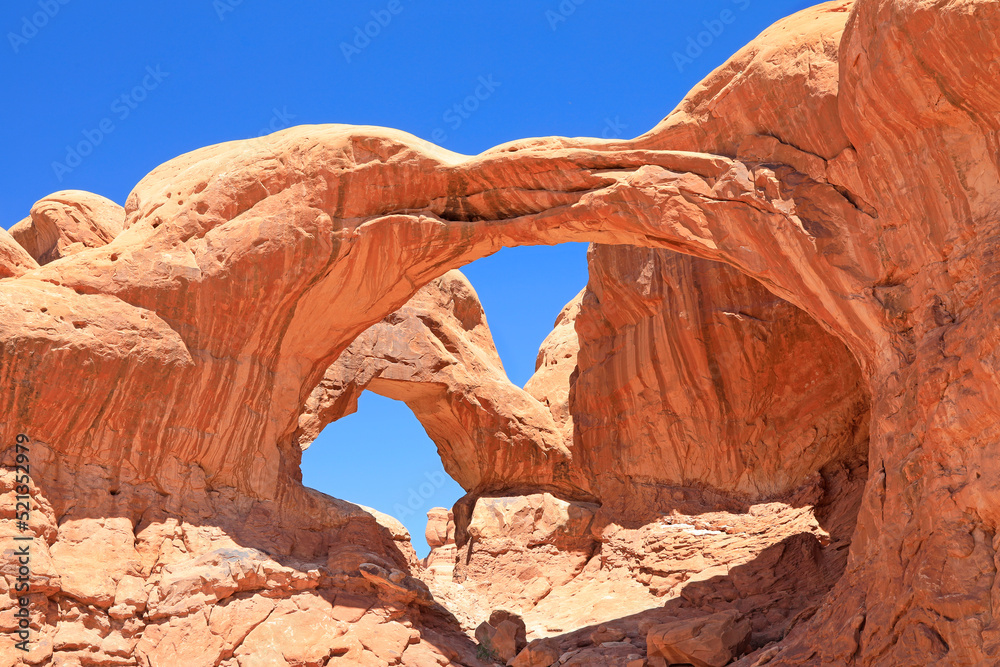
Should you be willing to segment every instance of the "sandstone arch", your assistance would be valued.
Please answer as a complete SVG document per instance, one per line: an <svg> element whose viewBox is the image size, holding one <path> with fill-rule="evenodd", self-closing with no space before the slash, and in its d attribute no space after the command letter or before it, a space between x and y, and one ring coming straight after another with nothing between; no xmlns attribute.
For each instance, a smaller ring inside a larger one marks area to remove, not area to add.
<svg viewBox="0 0 1000 667"><path fill-rule="evenodd" d="M995 84L1000 10L988 1L860 0L828 3L781 22L717 70L653 131L633 141L535 140L502 146L475 158L460 157L395 131L337 126L300 127L263 138L211 147L169 161L141 181L128 200L125 230L109 243L37 269L21 255L5 263L0 288L3 393L0 432L7 443L22 429L55 449L67 470L94 464L106 472L102 484L150 482L172 465L196 467L213 488L233 488L255 500L300 499L292 439L297 411L328 365L360 332L394 310L433 277L505 245L583 240L666 248L732 264L809 314L848 345L867 376L873 399L872 469L847 575L809 625L788 638L771 663L908 664L920 659L960 665L991 659L1000 649L996 535L1000 490L994 473L1000 435L996 311L1000 296L996 247L1000 232L1000 95ZM50 493L70 497L68 482L51 479Z"/></svg>
<svg viewBox="0 0 1000 667"><path fill-rule="evenodd" d="M304 450L328 424L357 410L358 396L366 390L407 403L437 446L446 470L462 487L473 493L513 488L547 488L572 497L589 497L581 470L572 466L572 455L547 406L508 379L488 327L485 314L471 283L458 271L451 271L420 289L404 306L363 332L326 371L321 382L313 389L298 419L297 442Z"/></svg>

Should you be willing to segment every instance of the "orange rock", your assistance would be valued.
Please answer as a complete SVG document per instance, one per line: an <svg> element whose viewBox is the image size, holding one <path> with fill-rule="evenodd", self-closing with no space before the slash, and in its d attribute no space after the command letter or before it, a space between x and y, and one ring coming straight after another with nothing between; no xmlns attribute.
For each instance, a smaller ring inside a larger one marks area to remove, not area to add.
<svg viewBox="0 0 1000 667"><path fill-rule="evenodd" d="M449 542L454 543L455 531L454 518L452 512L444 508L432 508L428 513L428 522L425 534L425 538L431 548L447 545Z"/></svg>
<svg viewBox="0 0 1000 667"><path fill-rule="evenodd" d="M486 621L483 621L476 627L474 635L479 645L487 648L488 649L491 647L493 638L496 633L496 628Z"/></svg>
<svg viewBox="0 0 1000 667"><path fill-rule="evenodd" d="M491 625L499 630L501 624L508 623L513 626L513 632L515 652L519 652L527 645L526 632L526 625L523 619L516 613L503 609L496 609L490 614L489 621Z"/></svg>
<svg viewBox="0 0 1000 667"><path fill-rule="evenodd" d="M694 619L682 620L653 627L646 638L650 658L664 658L668 664L690 664L694 667L724 667L747 650L750 633L750 623L741 620L738 612L732 611Z"/></svg>
<svg viewBox="0 0 1000 667"><path fill-rule="evenodd" d="M10 235L40 264L46 264L54 260L74 254L84 249L104 246L109 243L121 232L125 217L124 209L110 200L88 192L78 191L60 191L39 201L32 207L30 216L10 228Z"/></svg>
<svg viewBox="0 0 1000 667"><path fill-rule="evenodd" d="M462 274L453 270L418 291L406 305L360 335L336 360L307 399L297 435L300 446L306 447L325 425L357 410L357 399L365 389L406 402L438 446L447 472L467 489L486 490L520 484L553 484L557 469L567 469L568 449L549 411L530 394L510 382L503 369L475 291Z"/></svg>
<svg viewBox="0 0 1000 667"><path fill-rule="evenodd" d="M432 508L428 513L428 524L424 535L431 549L427 557L423 560L422 565L430 574L432 578L444 581L450 581L453 577L456 564L457 550L455 539L455 527L453 513L445 508Z"/></svg>
<svg viewBox="0 0 1000 667"><path fill-rule="evenodd" d="M268 650L276 651L288 664L320 664L332 656L331 643L344 633L344 629L329 621L330 604L315 594L301 594L287 600L279 601L265 620L251 629L234 653L239 660L255 659ZM384 639L388 631L384 630L380 635Z"/></svg>
<svg viewBox="0 0 1000 667"><path fill-rule="evenodd" d="M857 472L837 452L809 452L809 438L788 442L788 462L762 456L760 466L732 487L738 460L758 465L752 451L714 466L692 461L706 450L689 450L683 474L746 494L787 491L786 509L761 511L747 527L771 525L785 516L846 526L857 516L846 573L811 615L791 624L773 664L992 664L1000 651L1000 621L994 611L1000 441L997 322L1000 98L995 87L1000 8L992 1L857 0L824 3L773 26L711 74L659 125L635 140L537 139L511 143L468 158L400 132L366 127L309 126L193 151L154 169L129 195L124 226L111 242L35 267L6 235L0 236L0 434L8 467L17 433L31 434L35 494L59 532L48 547L61 589L40 594L39 635L60 638L51 660L107 662L131 641L110 614L124 576L144 577L151 592L134 656L148 664L223 662L228 640L210 630L210 610L237 595L291 599L311 587L370 598L373 607L416 616L462 664L475 664L474 648L406 575L411 563L392 530L367 512L301 487L298 421L312 392L359 335L398 311L423 287L453 269L505 246L580 241L678 251L730 265L796 307L847 347L871 396L870 476L855 515L848 493L811 512L837 471ZM456 436L445 465L473 494L456 514L459 543L482 495L560 493L578 503L620 486L605 452L583 466L588 446L563 438L568 428L587 430L578 415L554 418L544 403L493 374L478 379L465 361L447 368L418 365L416 375L373 379L387 393L412 403L441 440ZM774 358L754 344L754 322L701 337L705 345L728 340L754 354L718 356L751 371L731 414L770 418L797 404L830 429L812 442L844 443L804 376L817 367ZM684 583L690 605L745 604L765 635L771 598L765 589L741 598L744 580L689 546L707 530L687 523L672 559L708 578ZM512 522L482 521L476 530L497 526L536 538L564 590L572 574L602 565L586 551L580 521L529 516L510 500ZM829 573L817 528L803 525L794 541L754 552L778 601L800 597L784 584L782 558L804 567L809 590L821 595ZM529 588L553 584L524 557L524 542L498 534L491 541L516 557L523 600L569 599ZM363 665L402 660L399 644L367 646L350 632L336 639L343 661ZM749 386L767 376L772 361L800 395L758 401ZM634 532L658 523L626 528L609 519L596 530L604 541L621 534L622 552L654 559ZM625 646L583 648L563 664L626 664L632 652ZM662 487L664 464L650 465L659 508L707 490ZM856 371L821 361L816 382L836 389ZM229 571L207 554L238 547L261 552ZM388 623L364 620L351 626L367 639ZM801 474L827 460L822 486ZM563 399L554 386L536 391L551 407ZM654 571L649 583L672 589L669 571ZM728 419L701 432L745 432ZM260 650L260 661L287 662L282 650ZM615 582L624 599L642 582ZM59 222L60 238L88 245ZM693 441L681 433L658 453ZM834 413L853 404L828 395ZM646 468L626 459L630 479ZM709 441L735 456L733 442ZM718 545L739 537L717 530ZM473 341L457 357L485 349Z"/></svg>
<svg viewBox="0 0 1000 667"><path fill-rule="evenodd" d="M490 641L490 646L498 657L506 664L515 658L517 654L516 637L518 630L518 626L510 620L504 620L496 626L496 629Z"/></svg>
<svg viewBox="0 0 1000 667"><path fill-rule="evenodd" d="M626 637L626 633L622 630L618 628L609 627L605 625L600 625L590 636L591 643L598 645L608 642L617 642L621 641Z"/></svg>
<svg viewBox="0 0 1000 667"><path fill-rule="evenodd" d="M139 559L134 547L134 537L129 519L116 518L69 520L61 524L59 539L50 549L53 565L60 574L61 592L83 603L106 609L114 604L119 584L126 576L139 574Z"/></svg>
<svg viewBox="0 0 1000 667"><path fill-rule="evenodd" d="M553 418L561 428L563 436L568 446L573 442L573 417L570 407L570 394L573 381L572 377L578 366L577 358L580 346L576 326L576 321L579 315L583 291L567 304L556 319L553 330L541 344L536 361L536 370L525 386L525 390L549 408Z"/></svg>
<svg viewBox="0 0 1000 667"><path fill-rule="evenodd" d="M513 667L550 667L556 663L560 657L560 651L549 643L542 640L537 640L532 642L520 652L510 664Z"/></svg>
<svg viewBox="0 0 1000 667"><path fill-rule="evenodd" d="M869 399L861 373L847 348L802 311L771 294L758 283L728 266L663 251L623 246L594 246L589 254L590 278L575 321L579 350L570 408L575 425L574 456L599 499L634 517L665 503L654 495L659 486L709 487L751 499L773 497L797 488L823 467L841 461L863 461L867 453Z"/></svg>
<svg viewBox="0 0 1000 667"><path fill-rule="evenodd" d="M37 263L23 247L19 245L6 229L0 229L0 278L7 278L21 275L27 271L38 267Z"/></svg>

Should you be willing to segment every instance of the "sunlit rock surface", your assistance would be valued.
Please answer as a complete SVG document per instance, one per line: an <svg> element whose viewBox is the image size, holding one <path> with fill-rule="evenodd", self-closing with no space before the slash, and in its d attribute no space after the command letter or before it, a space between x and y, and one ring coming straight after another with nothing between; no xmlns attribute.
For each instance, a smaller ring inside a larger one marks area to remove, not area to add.
<svg viewBox="0 0 1000 667"><path fill-rule="evenodd" d="M760 457L760 468L734 477L735 460L673 468L653 452L670 452L685 434L650 443L650 469L657 477L667 470L681 485L669 492L682 523L735 503L725 524L748 513L780 541L710 575L705 586L687 579L661 607L601 627L544 629L558 636L562 665L627 665L646 658L651 628L723 611L725 605L750 619L752 651L736 665L992 665L1000 655L996 538L1000 504L1000 6L987 0L832 2L804 11L770 28L699 84L655 129L634 140L530 139L501 146L474 157L457 155L398 131L350 126L301 126L261 138L203 148L163 164L136 185L126 204L122 229L112 240L93 224L118 215L45 213L33 248L0 234L0 435L3 551L12 551L15 442L18 432L31 435L32 652L12 649L13 559L4 556L0 655L8 664L477 665L486 657L420 578L421 568L406 540L372 513L302 487L299 470L302 411L327 372L358 337L448 271L505 246L589 240L604 245L631 245L715 259L758 282L844 344L857 366L840 367L830 386L857 386L870 395L868 476L846 458L861 441L836 435L836 419L858 403L843 396L809 397L807 391L787 403L815 407L820 426L811 438L779 443L793 461ZM500 523L477 523L482 503L596 506L590 533L604 554L610 525L627 531L670 530L666 517L629 520L600 497L620 484L627 489L642 466L577 478L574 471L602 470L604 456L589 457L581 412L550 413L553 434L574 433L572 445L517 439L530 429L510 429L512 451L556 453L564 463L541 481L538 458L508 460L526 489L504 488L504 467L455 508L456 549L472 549L465 575L476 581L476 537L487 546ZM574 559L585 539L571 520L564 535L532 520L537 552ZM752 321L703 339L753 346ZM661 544L672 555L679 541L625 535L644 560ZM749 396L766 373L767 354L743 360ZM649 588L673 594L672 572L650 561ZM528 393L540 407L562 404L562 394L533 382ZM781 405L769 388L758 403L736 402L749 416ZM627 418L624 432L663 435L661 416L648 425ZM665 346L659 337L615 330L606 338ZM753 427L724 422L697 428L731 435ZM850 512L850 484L864 484L858 514ZM526 562L510 544L511 572ZM675 412L684 392L664 393ZM592 363L580 338L579 367ZM839 432L862 437L862 421ZM697 367L696 354L672 368ZM645 405L648 392L622 404ZM500 410L483 422L504 423ZM466 466L473 481L482 465Z"/></svg>

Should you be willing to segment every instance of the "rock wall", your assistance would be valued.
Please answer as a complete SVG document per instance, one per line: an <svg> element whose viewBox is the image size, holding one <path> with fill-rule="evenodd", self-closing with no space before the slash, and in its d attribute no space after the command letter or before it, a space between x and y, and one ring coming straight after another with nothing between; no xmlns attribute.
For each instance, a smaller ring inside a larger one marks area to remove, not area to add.
<svg viewBox="0 0 1000 667"><path fill-rule="evenodd" d="M92 534L105 544L99 570L119 573L114 597L55 587L53 576L38 576L32 626L46 638L77 624L113 636L99 661L134 630L108 621L125 575L141 578L158 590L168 572L131 555L125 521L135 537L144 515L163 532L196 516L209 533L296 563L301 575L317 563L333 576L328 593L305 593L314 602L354 591L385 602L376 609L393 649L350 643L353 664L383 664L460 641L427 597L405 572L408 560L389 530L300 487L296 435L300 410L333 361L360 333L396 310L433 278L506 245L584 241L667 249L727 263L802 310L849 347L872 394L870 470L845 574L811 617L797 624L766 655L767 664L990 664L1000 651L996 538L1000 489L995 472L1000 436L997 323L1000 227L1000 94L995 83L1000 10L992 1L859 0L823 4L773 26L704 80L660 125L636 140L541 139L510 143L471 158L437 148L402 132L362 127L310 126L194 151L160 166L138 184L126 203L124 230L108 243L41 265L0 237L0 437L11 465L16 434L27 433L38 456L29 490L38 508L30 527L51 561ZM140 616L138 623L170 655L209 623L219 595L260 582L230 569L216 593L203 596L183 619ZM212 553L212 541L171 534L193 560ZM58 653L94 652L92 635L60 642ZM338 558L345 545L361 543L385 564L350 557ZM119 603L129 608L141 602L127 579ZM224 643L212 660L237 664L242 660ZM278 598L292 600L299 577L290 575ZM474 665L461 643L447 659ZM412 642L403 620L420 626L421 642ZM5 536L17 531L10 515L3 515ZM40 643L36 663L54 655ZM113 506L129 490L127 511Z"/></svg>
<svg viewBox="0 0 1000 667"><path fill-rule="evenodd" d="M526 624L526 638L552 650L546 654L571 658L581 665L617 664L618 659L647 656L650 628L676 619L697 619L728 613L749 627L747 641L736 655L748 653L756 659L779 646L782 639L813 613L844 572L867 469L832 469L781 501L725 504L718 495L691 489L673 489L671 511L650 519L622 518L619 507L565 501L546 494L478 498L471 515L466 543L458 549L451 538L434 547L427 560L435 567L424 576L435 598L450 609L469 631L496 612L515 614ZM441 576L441 560L451 562L454 576ZM694 643L705 646L715 640L711 632ZM440 508L430 514L446 517L448 513Z"/></svg>
<svg viewBox="0 0 1000 667"><path fill-rule="evenodd" d="M573 450L598 499L621 506L623 514L634 517L665 504L658 496L660 487L699 487L754 500L770 498L792 491L831 463L855 465L867 458L869 401L859 368L846 347L803 312L768 292L758 283L726 265L659 250L597 244L590 252L590 280L576 320L580 351L569 402L574 428Z"/></svg>
<svg viewBox="0 0 1000 667"><path fill-rule="evenodd" d="M549 643L570 652L577 630L669 605L680 611L735 612L752 624L751 648L781 639L796 615L813 607L843 573L865 474L868 402L858 368L843 344L798 310L728 266L668 252L623 246L595 246L590 253L591 284L562 311L539 353L538 371L526 387L531 410L513 409L527 400L505 377L474 291L455 270L422 289L402 308L364 332L327 370L299 420L303 440L354 408L364 388L407 401L435 441L449 470L486 470L502 495L489 492L466 472L457 476L471 492L456 505L457 516L441 507L430 512L427 533L432 550L420 576L469 633L499 609L524 618L529 640L565 634ZM506 458L504 453L524 443L545 443L541 436L561 442L560 477L543 458L527 452ZM596 502L567 501L582 490L563 482L578 478ZM631 625L633 650L645 649ZM755 571L730 581L729 571Z"/></svg>
<svg viewBox="0 0 1000 667"><path fill-rule="evenodd" d="M475 292L459 271L452 271L421 289L407 304L361 334L333 363L307 400L299 422L299 445L306 446L325 425L356 410L358 397L365 389L407 402L438 447L447 471L475 498L484 494L520 489L553 490L565 498L598 501L634 518L670 505L670 498L656 499L665 487L698 487L757 501L790 492L831 464L860 464L867 458L869 401L859 368L846 347L801 311L727 265L660 250L595 244L590 253L590 283L563 311L539 352L537 371L523 390L511 384L503 370ZM459 535L464 535L466 515L459 516Z"/></svg>

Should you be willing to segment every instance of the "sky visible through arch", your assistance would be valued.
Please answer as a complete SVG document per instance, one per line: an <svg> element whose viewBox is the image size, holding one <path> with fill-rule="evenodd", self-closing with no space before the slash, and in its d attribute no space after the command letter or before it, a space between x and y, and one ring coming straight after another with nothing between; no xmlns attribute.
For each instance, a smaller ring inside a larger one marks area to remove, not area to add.
<svg viewBox="0 0 1000 667"><path fill-rule="evenodd" d="M4 92L0 133L6 159L0 163L0 218L5 229L25 217L34 201L61 189L89 190L123 204L132 186L154 167L178 155L213 143L253 137L303 123L347 123L395 127L469 155L517 138L553 135L631 138L659 122L701 78L773 22L814 3L797 0L638 0L626 3L603 0L476 1L368 0L353 2L234 0L183 0L167 3L67 0L7 0L0 9L0 86ZM340 498L369 505L403 519L420 554L427 550L423 532L429 507L451 505L463 491L445 476L434 446L405 405L365 393L358 413L329 426L302 459L305 484ZM522 386L533 371L537 349L559 311L586 283L585 245L503 250L464 269L482 299L504 365L514 382Z"/></svg>

